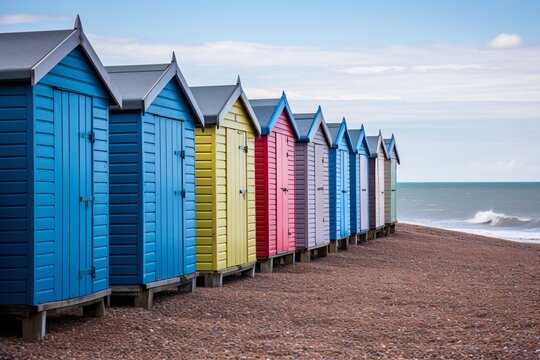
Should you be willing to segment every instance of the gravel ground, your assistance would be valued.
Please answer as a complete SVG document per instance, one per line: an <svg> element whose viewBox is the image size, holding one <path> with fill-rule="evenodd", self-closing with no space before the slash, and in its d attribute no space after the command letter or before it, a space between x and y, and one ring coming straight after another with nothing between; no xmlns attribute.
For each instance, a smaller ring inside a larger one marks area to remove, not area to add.
<svg viewBox="0 0 540 360"><path fill-rule="evenodd" d="M0 358L138 358L329 358L540 358L540 246L522 244L429 228L400 224L396 234L311 263L277 268L274 274L257 274L255 279L228 280L223 288L215 289L198 288L195 295L159 294L151 311L127 307L110 307L106 317L97 319L82 318L78 312L49 317L47 337L41 342L22 343L17 336L17 323L0 318Z"/></svg>

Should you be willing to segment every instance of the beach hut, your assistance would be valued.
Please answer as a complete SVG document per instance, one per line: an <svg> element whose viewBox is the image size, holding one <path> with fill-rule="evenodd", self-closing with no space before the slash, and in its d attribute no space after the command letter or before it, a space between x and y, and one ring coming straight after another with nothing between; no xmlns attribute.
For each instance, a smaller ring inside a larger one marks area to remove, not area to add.
<svg viewBox="0 0 540 360"><path fill-rule="evenodd" d="M370 152L369 167L369 218L370 230L368 236L371 238L379 237L383 235L385 224L385 199L384 195L385 171L385 161L388 157L387 151L383 139L382 134L379 130L379 136L367 136L367 140Z"/></svg>
<svg viewBox="0 0 540 360"><path fill-rule="evenodd" d="M300 135L295 145L295 194L296 244L300 261L310 261L313 256L327 256L330 242L330 221L328 153L332 141L320 106L316 113L294 114Z"/></svg>
<svg viewBox="0 0 540 360"><path fill-rule="evenodd" d="M397 222L396 210L397 206L396 200L397 166L400 162L399 154L394 135L389 139L384 139L385 146L387 150L388 158L385 162L385 220L387 229L391 233L395 233L395 225Z"/></svg>
<svg viewBox="0 0 540 360"><path fill-rule="evenodd" d="M0 312L15 314L22 319L22 334L24 339L41 339L45 334L47 311L60 308L83 306L83 315L104 316L104 299L109 296L108 180L108 132L109 104L121 105L121 97L110 81L109 76L88 40L77 17L74 29L0 34L0 279Z"/></svg>
<svg viewBox="0 0 540 360"><path fill-rule="evenodd" d="M298 128L284 92L279 99L265 99L249 100L261 127L261 136L255 139L255 149L256 223L257 256L261 272L272 272L274 262L281 262L288 264L294 264L296 247L295 198L294 164L295 141L298 137Z"/></svg>
<svg viewBox="0 0 540 360"><path fill-rule="evenodd" d="M350 199L351 194L350 187L350 159L351 155L354 151L348 130L345 118L339 123L327 123L332 142L329 152L329 190L330 212L330 238L331 242L330 251L337 251L338 248L347 250L349 246L349 238L351 234Z"/></svg>
<svg viewBox="0 0 540 360"><path fill-rule="evenodd" d="M123 97L123 108L111 108L109 131L110 173L110 277L112 295L134 296L135 305L148 308L152 306L153 293L173 287L183 290L194 290L196 277L195 262L195 126L204 127L203 116L179 68L174 55L169 64L117 66L106 67L112 79Z"/></svg>
<svg viewBox="0 0 540 360"><path fill-rule="evenodd" d="M350 159L351 167L351 183L350 187L351 191L351 233L356 235L358 241L366 241L369 227L368 183L369 165L369 146L366 138L363 124L361 129L348 130L355 150Z"/></svg>
<svg viewBox="0 0 540 360"><path fill-rule="evenodd" d="M197 233L196 259L197 269L204 277L205 286L221 286L223 276L240 273L253 277L255 272L256 256L255 183L255 161L254 140L261 132L260 125L238 79L235 85L191 87L193 94L204 115L205 129L196 129L196 225Z"/></svg>

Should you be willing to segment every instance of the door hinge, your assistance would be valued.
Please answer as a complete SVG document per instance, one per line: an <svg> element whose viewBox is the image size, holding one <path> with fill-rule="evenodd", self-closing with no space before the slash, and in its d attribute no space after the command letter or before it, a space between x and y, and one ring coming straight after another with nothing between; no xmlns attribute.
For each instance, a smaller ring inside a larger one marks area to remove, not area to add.
<svg viewBox="0 0 540 360"><path fill-rule="evenodd" d="M181 159L185 159L185 150L178 150L174 151L175 156L176 155L179 155Z"/></svg>
<svg viewBox="0 0 540 360"><path fill-rule="evenodd" d="M82 137L88 139L89 142L93 144L96 140L96 136L94 131L90 131L90 132L83 134Z"/></svg>

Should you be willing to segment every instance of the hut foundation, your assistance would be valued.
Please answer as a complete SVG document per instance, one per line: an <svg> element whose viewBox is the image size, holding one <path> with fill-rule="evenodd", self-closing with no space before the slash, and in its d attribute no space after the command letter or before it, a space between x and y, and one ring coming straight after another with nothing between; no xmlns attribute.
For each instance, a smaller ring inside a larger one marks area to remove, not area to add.
<svg viewBox="0 0 540 360"><path fill-rule="evenodd" d="M259 272L264 273L272 273L273 271L274 264L283 265L295 265L295 253L296 252L292 251L276 254L269 257L262 257L258 259L258 265Z"/></svg>
<svg viewBox="0 0 540 360"><path fill-rule="evenodd" d="M205 287L223 287L223 278L231 275L253 278L255 277L255 272L256 264L255 262L231 267L222 270L212 271L203 271L199 272L200 276L203 280L202 282Z"/></svg>
<svg viewBox="0 0 540 360"><path fill-rule="evenodd" d="M152 308L154 294L160 292L167 290L176 290L180 293L195 293L196 285L197 272L189 275L163 280L141 285L115 285L111 286L112 292L111 296L116 297L133 297L133 306L143 308L149 310Z"/></svg>

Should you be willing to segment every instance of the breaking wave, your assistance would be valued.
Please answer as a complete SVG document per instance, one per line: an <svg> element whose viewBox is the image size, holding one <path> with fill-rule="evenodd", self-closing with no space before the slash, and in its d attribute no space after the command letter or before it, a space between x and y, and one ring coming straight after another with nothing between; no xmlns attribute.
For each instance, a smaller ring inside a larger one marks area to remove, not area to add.
<svg viewBox="0 0 540 360"><path fill-rule="evenodd" d="M467 223L473 224L486 225L498 227L504 227L527 228L540 228L540 219L531 219L508 215L500 213L497 213L492 210L486 211L478 211L473 218L467 220Z"/></svg>

